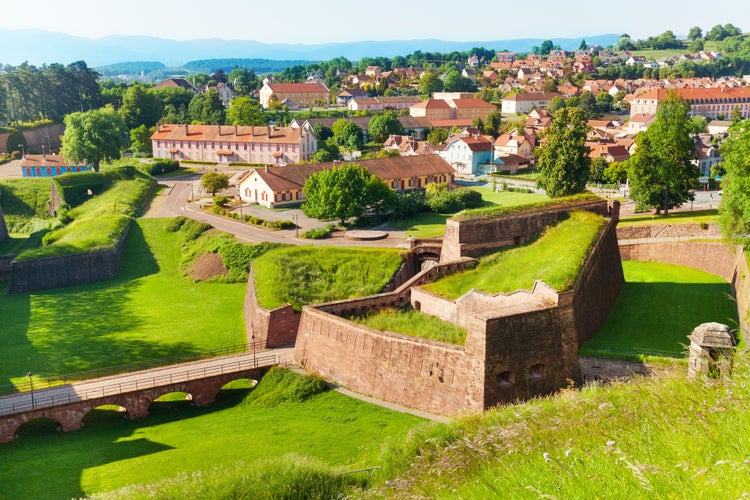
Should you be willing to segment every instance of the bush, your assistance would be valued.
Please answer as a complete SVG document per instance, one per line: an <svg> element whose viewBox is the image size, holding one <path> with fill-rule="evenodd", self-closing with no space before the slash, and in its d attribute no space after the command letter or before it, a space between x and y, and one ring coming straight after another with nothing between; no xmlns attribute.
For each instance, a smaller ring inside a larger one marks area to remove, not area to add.
<svg viewBox="0 0 750 500"><path fill-rule="evenodd" d="M148 164L139 164L137 168L141 171L149 175L155 175L162 174L178 170L180 165L179 161L170 159L158 159Z"/></svg>
<svg viewBox="0 0 750 500"><path fill-rule="evenodd" d="M213 202L215 206L218 206L223 208L227 205L230 200L230 197L222 195L218 195L213 197Z"/></svg>
<svg viewBox="0 0 750 500"><path fill-rule="evenodd" d="M421 191L411 191L409 192L400 192L396 193L394 205L394 216L399 218L411 216L424 211L428 208L425 192Z"/></svg>
<svg viewBox="0 0 750 500"><path fill-rule="evenodd" d="M184 222L181 225L180 229L183 233L183 237L185 242L193 240L197 238L207 230L213 227L209 224L185 218Z"/></svg>
<svg viewBox="0 0 750 500"><path fill-rule="evenodd" d="M325 228L313 229L305 232L300 235L302 238L309 239L323 239L328 237L335 229L334 225L329 225Z"/></svg>

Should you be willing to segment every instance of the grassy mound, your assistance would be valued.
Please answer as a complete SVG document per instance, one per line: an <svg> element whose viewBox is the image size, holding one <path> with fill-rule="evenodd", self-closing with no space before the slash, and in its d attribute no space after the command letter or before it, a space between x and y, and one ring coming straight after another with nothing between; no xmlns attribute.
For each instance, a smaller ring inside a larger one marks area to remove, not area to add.
<svg viewBox="0 0 750 500"><path fill-rule="evenodd" d="M257 300L263 308L272 309L288 303L299 311L303 305L363 296L379 293L391 280L401 264L400 251L392 249L375 249L320 247L296 247L277 249L266 253L255 260L253 266Z"/></svg>
<svg viewBox="0 0 750 500"><path fill-rule="evenodd" d="M587 193L566 197L554 199L547 199L538 202L508 206L498 206L478 209L466 210L453 217L458 220L469 220L498 217L542 209L547 209L569 207L584 202L602 200L596 195L587 191Z"/></svg>
<svg viewBox="0 0 750 500"><path fill-rule="evenodd" d="M427 290L455 300L472 289L478 289L489 293L510 292L520 289L531 289L535 280L542 280L558 291L565 291L572 287L592 247L604 226L604 218L589 212L572 212L569 219L547 229L538 240L528 245L498 252L481 258L478 266L473 269L445 277L431 284L424 286Z"/></svg>
<svg viewBox="0 0 750 500"><path fill-rule="evenodd" d="M363 316L354 316L346 318L361 324L382 331L386 331L460 345L465 345L466 339L466 331L447 321L409 309L398 309L388 308Z"/></svg>
<svg viewBox="0 0 750 500"><path fill-rule="evenodd" d="M271 408L286 404L301 403L314 396L328 390L325 380L316 376L298 374L289 370L278 367L273 367L263 377L255 388L250 392L245 401L248 406L260 408Z"/></svg>
<svg viewBox="0 0 750 500"><path fill-rule="evenodd" d="M89 199L65 212L64 217L73 220L69 224L45 234L42 240L43 247L27 250L18 255L17 259L24 260L92 251L101 249L112 248L120 239L129 226L132 219L141 209L155 181L151 178L132 169L112 170L105 174L94 174L84 173L81 179L82 183L75 182L81 174L70 174L70 179L61 178L58 182L66 183L71 182L71 196L82 191L93 180L89 179L93 175L102 176L100 187L111 186L100 194Z"/></svg>

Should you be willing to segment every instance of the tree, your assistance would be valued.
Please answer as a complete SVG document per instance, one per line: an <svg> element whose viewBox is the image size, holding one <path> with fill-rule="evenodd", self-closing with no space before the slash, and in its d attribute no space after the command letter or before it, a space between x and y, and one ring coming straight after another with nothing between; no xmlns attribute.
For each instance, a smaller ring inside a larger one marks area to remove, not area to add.
<svg viewBox="0 0 750 500"><path fill-rule="evenodd" d="M333 133L333 137L337 145L352 150L361 150L364 146L364 135L362 129L356 124L345 119L339 119L333 123L332 127Z"/></svg>
<svg viewBox="0 0 750 500"><path fill-rule="evenodd" d="M378 193L382 193L383 186L388 189L384 182L359 165L351 163L344 163L339 166L318 172L308 177L303 188L303 193L306 199L302 206L303 212L309 217L327 220L332 219L339 219L343 225L351 217L360 218L369 207L378 204L378 208L382 210L383 206L379 204Z"/></svg>
<svg viewBox="0 0 750 500"><path fill-rule="evenodd" d="M442 128L435 128L428 133L427 138L427 142L435 146L442 144L449 136L449 132Z"/></svg>
<svg viewBox="0 0 750 500"><path fill-rule="evenodd" d="M736 125L742 121L742 115L741 111L739 107L735 105L732 110L731 114L730 115L730 121L732 125Z"/></svg>
<svg viewBox="0 0 750 500"><path fill-rule="evenodd" d="M554 113L558 110L566 107L566 102L563 98L559 96L556 96L551 99L549 107L549 111L553 113Z"/></svg>
<svg viewBox="0 0 750 500"><path fill-rule="evenodd" d="M146 127L144 124L130 130L130 148L133 152L146 154L150 156L152 155L152 143L150 138L154 133L156 129L155 127Z"/></svg>
<svg viewBox="0 0 750 500"><path fill-rule="evenodd" d="M370 140L377 143L384 143L390 135L403 135L404 131L403 126L393 111L386 111L373 116L371 119L368 127Z"/></svg>
<svg viewBox="0 0 750 500"><path fill-rule="evenodd" d="M698 181L698 168L690 162L694 156L695 143L690 133L692 124L689 114L690 105L674 92L670 92L669 96L658 108L654 122L645 130L636 136L636 151L628 161L631 197L636 201L636 207L643 209L655 207L658 214L662 207L667 216L669 208L678 207L694 198L692 191Z"/></svg>
<svg viewBox="0 0 750 500"><path fill-rule="evenodd" d="M205 94L196 94L192 99L188 107L188 113L192 123L205 124L224 124L225 110L218 93L215 88L211 88Z"/></svg>
<svg viewBox="0 0 750 500"><path fill-rule="evenodd" d="M492 136L496 138L500 135L500 128L502 125L502 115L500 111L490 111L487 116L484 128L484 133Z"/></svg>
<svg viewBox="0 0 750 500"><path fill-rule="evenodd" d="M217 172L208 172L201 177L201 186L208 191L214 196L219 191L228 188L229 184L229 178L224 174Z"/></svg>
<svg viewBox="0 0 750 500"><path fill-rule="evenodd" d="M724 167L726 171L722 181L722 200L719 208L720 214L720 225L723 233L729 240L737 242L746 242L750 236L750 120L745 120L730 128L730 135L720 148L721 155L724 159Z"/></svg>
<svg viewBox="0 0 750 500"><path fill-rule="evenodd" d="M690 28L690 29L687 36L688 40L694 41L699 39L702 38L702 30L699 26L694 26Z"/></svg>
<svg viewBox="0 0 750 500"><path fill-rule="evenodd" d="M588 128L585 115L582 110L575 108L563 108L555 113L553 121L547 132L547 140L539 155L538 163L540 174L537 185L546 190L548 196L552 198L567 196L584 192L590 175L590 160L588 156L589 150L585 145Z"/></svg>
<svg viewBox="0 0 750 500"><path fill-rule="evenodd" d="M441 91L443 87L443 83L434 72L426 72L420 77L419 84L419 88L420 94L425 95L431 95L435 92Z"/></svg>
<svg viewBox="0 0 750 500"><path fill-rule="evenodd" d="M582 50L581 51L589 49L588 48L588 46L584 38L579 45L578 50Z"/></svg>
<svg viewBox="0 0 750 500"><path fill-rule="evenodd" d="M265 125L266 121L262 107L258 101L246 96L242 96L234 98L230 101L230 105L226 112L226 116L228 124L233 125L251 126L252 125Z"/></svg>
<svg viewBox="0 0 750 500"><path fill-rule="evenodd" d="M552 50L553 50L554 46L553 42L550 40L546 40L544 41L543 41L539 49L539 53L542 55L549 55Z"/></svg>
<svg viewBox="0 0 750 500"><path fill-rule="evenodd" d="M591 160L590 167L590 176L589 180L592 182L599 183L603 182L604 178L604 174L606 169L608 165L605 159L601 157L598 157Z"/></svg>
<svg viewBox="0 0 750 500"><path fill-rule="evenodd" d="M123 96L122 106L119 111L126 125L129 129L133 129L141 125L152 128L162 116L162 103L158 96L151 92L139 83L135 83L127 89Z"/></svg>
<svg viewBox="0 0 750 500"><path fill-rule="evenodd" d="M64 120L66 126L62 141L61 153L69 162L88 162L97 173L102 160L110 161L119 157L124 144L124 139L127 129L121 117L111 106L84 112L77 112L67 115Z"/></svg>

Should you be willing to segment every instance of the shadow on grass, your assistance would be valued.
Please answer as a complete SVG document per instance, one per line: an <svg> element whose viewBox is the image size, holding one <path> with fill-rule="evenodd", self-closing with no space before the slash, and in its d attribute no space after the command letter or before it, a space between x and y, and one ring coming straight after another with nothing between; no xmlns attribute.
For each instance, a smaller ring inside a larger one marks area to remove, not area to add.
<svg viewBox="0 0 750 500"><path fill-rule="evenodd" d="M678 358L685 358L685 347L689 342L687 337L697 325L708 322L719 322L735 328L737 324L736 304L731 295L731 289L728 283L626 282L605 324L595 336L583 345L587 353L617 354L637 356L664 356Z"/></svg>
<svg viewBox="0 0 750 500"><path fill-rule="evenodd" d="M129 305L131 296L137 293L141 278L159 272L159 267L139 225L133 222L126 242L122 272L116 279L91 284L32 293L7 295L0 289L0 316L3 320L0 336L3 351L0 355L0 385L5 385L31 371L38 376L51 376L122 364L134 361L162 358L193 350L191 343L159 343L139 338L138 329L146 322Z"/></svg>

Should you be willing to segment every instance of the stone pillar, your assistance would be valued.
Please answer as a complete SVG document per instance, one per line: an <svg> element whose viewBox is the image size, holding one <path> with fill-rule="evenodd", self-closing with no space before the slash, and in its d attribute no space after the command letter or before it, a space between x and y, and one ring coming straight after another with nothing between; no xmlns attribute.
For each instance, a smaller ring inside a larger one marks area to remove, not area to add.
<svg viewBox="0 0 750 500"><path fill-rule="evenodd" d="M698 325L688 337L690 340L688 374L689 378L693 379L701 377L705 377L718 379L731 374L732 364L734 353L734 339L727 325L712 322Z"/></svg>

